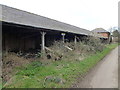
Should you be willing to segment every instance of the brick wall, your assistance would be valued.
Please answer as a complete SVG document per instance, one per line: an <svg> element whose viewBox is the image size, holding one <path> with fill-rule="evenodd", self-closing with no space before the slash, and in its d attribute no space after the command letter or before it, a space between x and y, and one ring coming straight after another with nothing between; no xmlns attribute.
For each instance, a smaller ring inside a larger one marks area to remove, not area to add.
<svg viewBox="0 0 120 90"><path fill-rule="evenodd" d="M105 32L101 33L97 33L99 34L103 36L103 37L107 37L108 38L109 37L109 33Z"/></svg>

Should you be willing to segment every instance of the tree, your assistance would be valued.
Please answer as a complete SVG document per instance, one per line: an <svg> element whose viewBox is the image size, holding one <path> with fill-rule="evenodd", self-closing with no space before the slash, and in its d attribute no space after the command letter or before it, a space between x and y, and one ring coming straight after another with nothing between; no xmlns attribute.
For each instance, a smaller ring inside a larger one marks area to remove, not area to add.
<svg viewBox="0 0 120 90"><path fill-rule="evenodd" d="M116 30L112 32L113 37L118 37L120 34L118 31L119 30Z"/></svg>

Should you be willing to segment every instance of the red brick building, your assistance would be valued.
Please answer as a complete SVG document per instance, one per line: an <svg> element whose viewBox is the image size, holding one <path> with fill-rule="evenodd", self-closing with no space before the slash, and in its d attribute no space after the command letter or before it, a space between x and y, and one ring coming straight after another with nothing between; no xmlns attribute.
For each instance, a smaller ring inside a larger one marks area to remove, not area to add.
<svg viewBox="0 0 120 90"><path fill-rule="evenodd" d="M102 28L97 28L91 31L95 34L97 35L95 36L107 38L108 39L110 35L110 34L111 33L106 30Z"/></svg>

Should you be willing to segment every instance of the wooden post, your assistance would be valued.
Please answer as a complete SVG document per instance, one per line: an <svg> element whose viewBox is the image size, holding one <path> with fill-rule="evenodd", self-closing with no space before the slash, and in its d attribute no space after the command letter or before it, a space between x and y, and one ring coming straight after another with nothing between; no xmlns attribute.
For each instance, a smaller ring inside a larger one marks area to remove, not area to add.
<svg viewBox="0 0 120 90"><path fill-rule="evenodd" d="M43 53L45 50L45 36L46 32L41 32L42 37L41 35L42 43L41 47L43 47L41 49Z"/></svg>
<svg viewBox="0 0 120 90"><path fill-rule="evenodd" d="M61 33L62 37L63 43L65 42L65 33Z"/></svg>
<svg viewBox="0 0 120 90"><path fill-rule="evenodd" d="M77 42L77 37L75 35L74 39L75 45Z"/></svg>

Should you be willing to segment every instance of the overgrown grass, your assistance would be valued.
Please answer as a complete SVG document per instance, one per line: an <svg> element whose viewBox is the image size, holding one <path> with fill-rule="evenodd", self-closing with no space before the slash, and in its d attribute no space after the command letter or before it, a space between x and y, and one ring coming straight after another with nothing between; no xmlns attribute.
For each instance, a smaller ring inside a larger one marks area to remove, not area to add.
<svg viewBox="0 0 120 90"><path fill-rule="evenodd" d="M23 67L19 68L18 69L17 67L18 71L14 77L14 78L11 79L11 81L4 85L4 88L67 88L71 86L74 81L75 83L76 78L81 75L84 75L103 58L114 48L118 45L116 44L110 44L112 45L107 45L102 52L96 52L96 54L89 56L83 60L82 61L78 60L73 60L71 61L67 59L69 58L63 58L63 60L58 61L54 61L50 62L50 64L43 63L39 61L36 61ZM74 59L74 56L73 57Z"/></svg>
<svg viewBox="0 0 120 90"><path fill-rule="evenodd" d="M0 83L0 90L2 89L2 83Z"/></svg>

